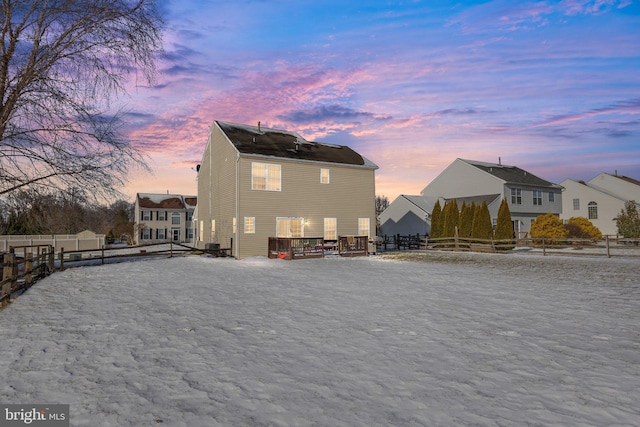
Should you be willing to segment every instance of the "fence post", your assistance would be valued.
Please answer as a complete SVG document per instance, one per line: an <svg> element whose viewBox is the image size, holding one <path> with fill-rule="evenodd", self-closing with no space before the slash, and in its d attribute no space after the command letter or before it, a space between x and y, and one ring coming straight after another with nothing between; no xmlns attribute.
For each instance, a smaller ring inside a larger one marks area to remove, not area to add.
<svg viewBox="0 0 640 427"><path fill-rule="evenodd" d="M64 247L61 247L60 254L59 253L60 261L60 271L64 271Z"/></svg>
<svg viewBox="0 0 640 427"><path fill-rule="evenodd" d="M173 244L171 240L170 242L170 258L174 257L173 256Z"/></svg>
<svg viewBox="0 0 640 427"><path fill-rule="evenodd" d="M8 281L2 286L1 292L2 296L9 295L7 301L11 302L10 301L10 297L12 289L13 281L15 280L14 273L14 265L15 255L12 253L8 253L4 255L4 260L3 279Z"/></svg>
<svg viewBox="0 0 640 427"><path fill-rule="evenodd" d="M610 252L610 246L609 237L607 234L605 237L606 245L606 249L608 259L609 258L611 257Z"/></svg>
<svg viewBox="0 0 640 427"><path fill-rule="evenodd" d="M104 265L104 261L105 257L104 256L104 252L105 248L103 244L102 246L101 251L101 264Z"/></svg>
<svg viewBox="0 0 640 427"><path fill-rule="evenodd" d="M454 232L454 249L457 251L459 248L459 239L458 232L458 228L456 225Z"/></svg>
<svg viewBox="0 0 640 427"><path fill-rule="evenodd" d="M24 270L25 276L25 281L27 285L31 284L33 279L32 275L33 265L33 254L30 252L26 254L25 259L25 266Z"/></svg>
<svg viewBox="0 0 640 427"><path fill-rule="evenodd" d="M543 252L543 256L546 256L546 250L545 241L545 237L543 237L542 240Z"/></svg>
<svg viewBox="0 0 640 427"><path fill-rule="evenodd" d="M54 246L50 245L49 246L49 255L48 253L49 259L49 273L53 273L54 272L55 264L55 251Z"/></svg>

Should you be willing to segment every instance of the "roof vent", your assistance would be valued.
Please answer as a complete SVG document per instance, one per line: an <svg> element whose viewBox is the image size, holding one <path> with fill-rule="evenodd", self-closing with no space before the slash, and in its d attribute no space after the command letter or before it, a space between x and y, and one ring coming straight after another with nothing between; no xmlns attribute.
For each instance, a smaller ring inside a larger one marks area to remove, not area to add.
<svg viewBox="0 0 640 427"><path fill-rule="evenodd" d="M261 124L259 120L258 122L258 131L260 134L261 130Z"/></svg>
<svg viewBox="0 0 640 427"><path fill-rule="evenodd" d="M498 165L502 166L501 165L501 157L499 157Z"/></svg>

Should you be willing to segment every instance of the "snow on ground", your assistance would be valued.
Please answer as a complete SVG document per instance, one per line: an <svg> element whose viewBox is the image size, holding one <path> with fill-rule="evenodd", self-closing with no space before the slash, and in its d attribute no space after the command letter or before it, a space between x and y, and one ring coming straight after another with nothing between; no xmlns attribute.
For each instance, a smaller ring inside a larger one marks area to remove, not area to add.
<svg viewBox="0 0 640 427"><path fill-rule="evenodd" d="M0 313L0 401L6 403L70 403L72 426L353 426L639 426L640 417L640 263L634 258L547 256L532 254L429 253L412 255L413 261L396 260L392 255L350 259L330 258L295 262L257 258L242 260L194 256L70 269L42 280Z"/></svg>

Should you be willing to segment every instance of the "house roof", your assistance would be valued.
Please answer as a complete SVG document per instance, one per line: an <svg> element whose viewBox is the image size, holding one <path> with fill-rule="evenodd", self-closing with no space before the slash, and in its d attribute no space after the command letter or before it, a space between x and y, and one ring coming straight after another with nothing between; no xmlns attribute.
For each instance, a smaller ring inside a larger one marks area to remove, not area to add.
<svg viewBox="0 0 640 427"><path fill-rule="evenodd" d="M498 199L502 196L499 194L489 194L487 195L483 195L464 197L457 197L448 199L444 199L448 201L451 200L456 200L456 203L458 203L460 209L463 202L467 204L475 203L476 205L480 205L485 202L489 205L497 199Z"/></svg>
<svg viewBox="0 0 640 427"><path fill-rule="evenodd" d="M270 129L269 128L216 121L217 124L238 151L242 154L251 155L270 156L282 158L363 166L377 169L377 166L347 146L308 141L294 132Z"/></svg>
<svg viewBox="0 0 640 427"><path fill-rule="evenodd" d="M637 180L626 176L622 176L615 174L617 175L607 174L611 176L622 180L635 185L640 186L640 181Z"/></svg>
<svg viewBox="0 0 640 427"><path fill-rule="evenodd" d="M167 194L139 193L137 195L138 206L142 208L153 209L187 209L195 206L197 202L197 197L193 196L187 196Z"/></svg>
<svg viewBox="0 0 640 427"><path fill-rule="evenodd" d="M465 162L508 183L533 186L538 187L549 187L560 188L559 184L555 184L538 177L518 167L509 165L489 163L460 159Z"/></svg>
<svg viewBox="0 0 640 427"><path fill-rule="evenodd" d="M410 202L422 210L427 213L431 213L434 204L431 200L427 200L426 196L412 195L400 195L405 198ZM436 198L429 198L434 200Z"/></svg>

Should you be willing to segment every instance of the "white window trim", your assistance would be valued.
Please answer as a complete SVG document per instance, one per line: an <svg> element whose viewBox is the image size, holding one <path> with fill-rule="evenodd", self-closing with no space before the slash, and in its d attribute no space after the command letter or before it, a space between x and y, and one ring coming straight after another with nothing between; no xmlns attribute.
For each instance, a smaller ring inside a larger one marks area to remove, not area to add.
<svg viewBox="0 0 640 427"><path fill-rule="evenodd" d="M181 216L180 212L173 212L171 215L171 224L174 225L181 225ZM176 221L177 219L177 223Z"/></svg>
<svg viewBox="0 0 640 427"><path fill-rule="evenodd" d="M324 239L327 240L337 240L338 235L337 230L337 218L324 218ZM334 223L329 225L335 225L332 229L327 226L329 221L329 223L333 222ZM333 237L328 236L328 233L332 233Z"/></svg>
<svg viewBox="0 0 640 427"><path fill-rule="evenodd" d="M330 169L326 168L321 168L320 171L320 183L323 184L330 184ZM326 177L326 182L325 180Z"/></svg>
<svg viewBox="0 0 640 427"><path fill-rule="evenodd" d="M305 221L303 217L276 217L276 236L284 238L297 238L298 236L295 237L289 232L285 233L281 233L282 230L279 229L279 225L280 221L288 220L292 221L295 220L301 222L301 234L300 238L305 237Z"/></svg>
<svg viewBox="0 0 640 427"><path fill-rule="evenodd" d="M278 192L282 191L282 169L280 164L257 162L251 162L251 190L262 191ZM254 171L254 165L263 165L265 168L265 188L256 188L256 185ZM271 177L269 173L269 167L277 167L277 176ZM274 180L278 180L278 187L274 189L270 189L270 184Z"/></svg>
<svg viewBox="0 0 640 427"><path fill-rule="evenodd" d="M244 217L244 234L255 234L256 230L255 217Z"/></svg>

